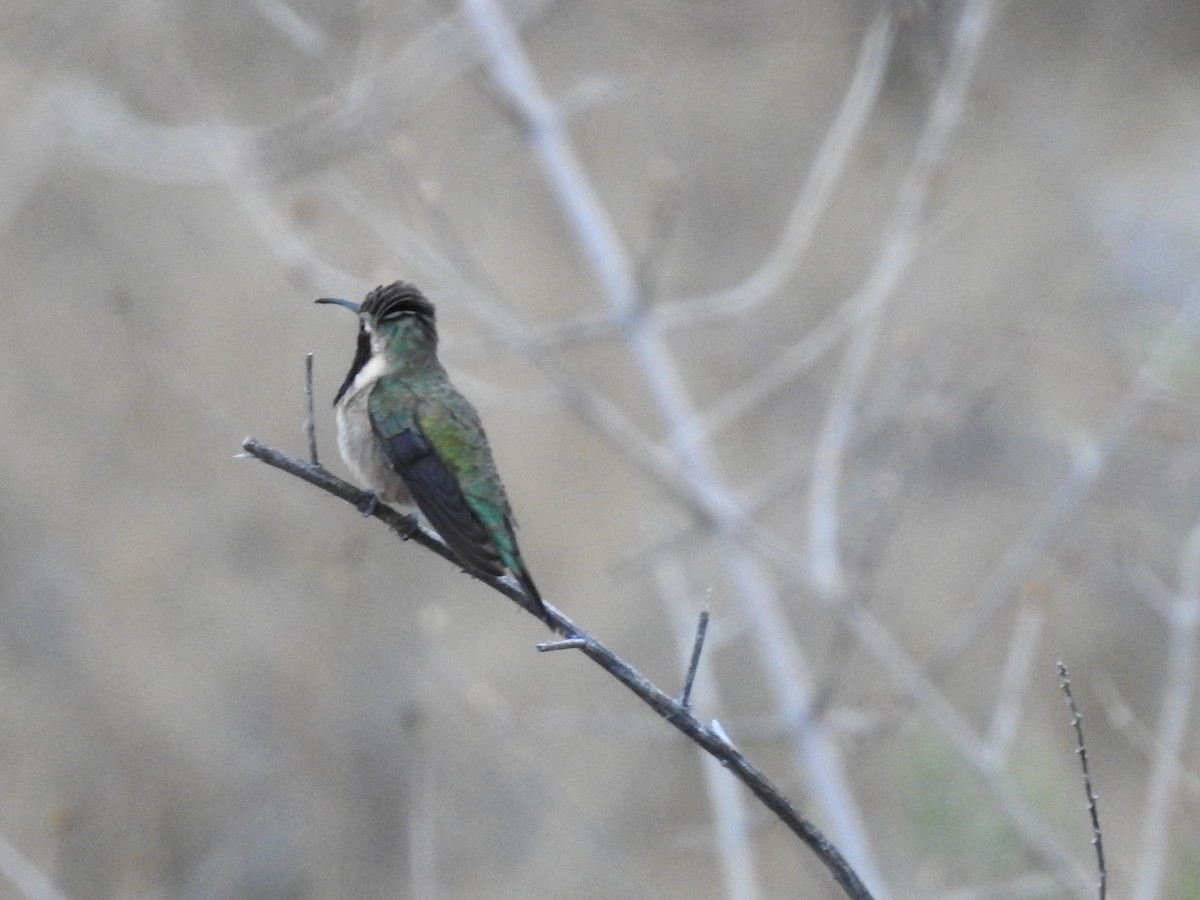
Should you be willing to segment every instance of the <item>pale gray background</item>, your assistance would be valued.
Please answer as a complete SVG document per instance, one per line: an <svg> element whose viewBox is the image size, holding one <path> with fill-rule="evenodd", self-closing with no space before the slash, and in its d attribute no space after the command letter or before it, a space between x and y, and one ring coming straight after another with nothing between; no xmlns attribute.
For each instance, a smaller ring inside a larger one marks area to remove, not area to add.
<svg viewBox="0 0 1200 900"><path fill-rule="evenodd" d="M474 24L453 4L15 0L0 8L0 534L0 835L67 896L82 898L838 897L813 857L718 770L579 655L533 653L545 630L504 600L323 494L235 453L247 433L303 454L303 354L315 352L321 450L337 473L329 403L354 350L352 317L310 301L409 277L439 302L445 362L480 408L521 522L524 552L545 594L670 690L678 684L695 613L712 607L712 641L697 702L840 843L835 807L857 809L880 897L1088 897L1094 864L1078 769L1053 661L1070 662L1088 733L1116 894L1200 898L1194 636L1162 615L1180 592L1195 615L1200 504L1200 374L1192 341L1200 269L1200 8L1192 0L983 3L977 51L961 44L962 3L674 0L522 3L509 9L543 90L562 106L575 152L637 270L662 343L640 358L621 327L506 92L479 62ZM742 412L699 439L727 500L759 526L758 537L721 536L661 476L699 482L677 459L647 360L674 364L689 420L750 385ZM831 149L845 166L805 248L786 231L872 34L885 35L895 29L862 130ZM879 261L936 95L967 87L917 188L910 259L864 319L855 295ZM907 700L895 666L927 664L989 595L997 608L919 702ZM744 283L773 258L784 275L731 315L678 304ZM638 464L648 450L596 419L564 387L568 377L608 402L660 454L658 475ZM750 562L788 626L772 649L732 559ZM830 608L864 608L898 654L881 660ZM800 739L817 735L847 788L831 799ZM787 353L815 334L830 334L808 364L786 369ZM764 534L795 557L791 573L757 541ZM821 578L836 558L844 590ZM0 897L31 896L5 881Z"/></svg>

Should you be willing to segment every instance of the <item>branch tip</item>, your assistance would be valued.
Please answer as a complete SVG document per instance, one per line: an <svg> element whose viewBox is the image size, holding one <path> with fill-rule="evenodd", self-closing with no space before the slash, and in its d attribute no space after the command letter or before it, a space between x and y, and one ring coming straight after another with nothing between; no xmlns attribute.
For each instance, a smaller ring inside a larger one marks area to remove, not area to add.
<svg viewBox="0 0 1200 900"><path fill-rule="evenodd" d="M723 727L717 719L711 720L709 728L713 735L731 750L736 751L736 746Z"/></svg>
<svg viewBox="0 0 1200 900"><path fill-rule="evenodd" d="M1076 737L1076 754L1080 761L1086 796L1086 808L1090 815L1093 834L1091 842L1095 849L1097 859L1099 900L1106 900L1107 872L1103 849L1102 834L1098 811L1098 797L1093 789L1082 725L1082 718L1075 701L1067 668L1064 662L1059 659L1057 666L1060 682L1071 716L1071 724L1074 729Z"/></svg>
<svg viewBox="0 0 1200 900"><path fill-rule="evenodd" d="M707 607L700 613L691 656L678 704L685 710L691 708L691 694L701 657L710 617Z"/></svg>

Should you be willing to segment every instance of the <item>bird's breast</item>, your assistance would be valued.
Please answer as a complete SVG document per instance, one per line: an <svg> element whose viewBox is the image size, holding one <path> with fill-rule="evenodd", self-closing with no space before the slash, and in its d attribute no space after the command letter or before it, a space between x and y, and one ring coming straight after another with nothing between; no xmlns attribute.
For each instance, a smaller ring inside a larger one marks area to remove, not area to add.
<svg viewBox="0 0 1200 900"><path fill-rule="evenodd" d="M411 497L403 482L388 460L370 419L368 400L374 379L364 382L361 374L336 408L337 435L339 452L347 466L363 487L376 492L385 500L391 503L404 506L412 506Z"/></svg>

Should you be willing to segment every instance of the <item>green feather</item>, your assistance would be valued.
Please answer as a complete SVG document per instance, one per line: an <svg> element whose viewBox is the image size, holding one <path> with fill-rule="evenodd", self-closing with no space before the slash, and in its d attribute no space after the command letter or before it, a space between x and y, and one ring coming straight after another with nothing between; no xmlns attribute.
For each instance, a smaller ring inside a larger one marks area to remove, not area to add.
<svg viewBox="0 0 1200 900"><path fill-rule="evenodd" d="M500 575L507 571L521 584L531 601L540 607L541 599L518 550L511 509L476 409L453 386L436 356L437 340L433 307L414 287L400 282L371 292L359 309L363 322L362 338L370 341L371 358L360 352L342 390L352 386L362 371L381 362L382 373L369 386L365 407L367 422L352 421L345 434L355 466L365 472L378 471L377 483L397 474L414 501L447 542L465 568L478 574ZM361 415L362 406L340 396L339 412ZM373 441L366 450L358 451L356 441Z"/></svg>

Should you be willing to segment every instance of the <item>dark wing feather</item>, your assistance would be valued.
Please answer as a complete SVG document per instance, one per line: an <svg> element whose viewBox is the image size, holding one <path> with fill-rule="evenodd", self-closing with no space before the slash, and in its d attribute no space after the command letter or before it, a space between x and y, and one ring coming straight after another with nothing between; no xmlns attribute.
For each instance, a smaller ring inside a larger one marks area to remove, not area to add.
<svg viewBox="0 0 1200 900"><path fill-rule="evenodd" d="M488 532L468 503L453 472L442 460L429 440L416 428L409 428L390 436L379 435L389 460L403 480L418 507L468 570L498 576L505 573L504 566L492 545Z"/></svg>

